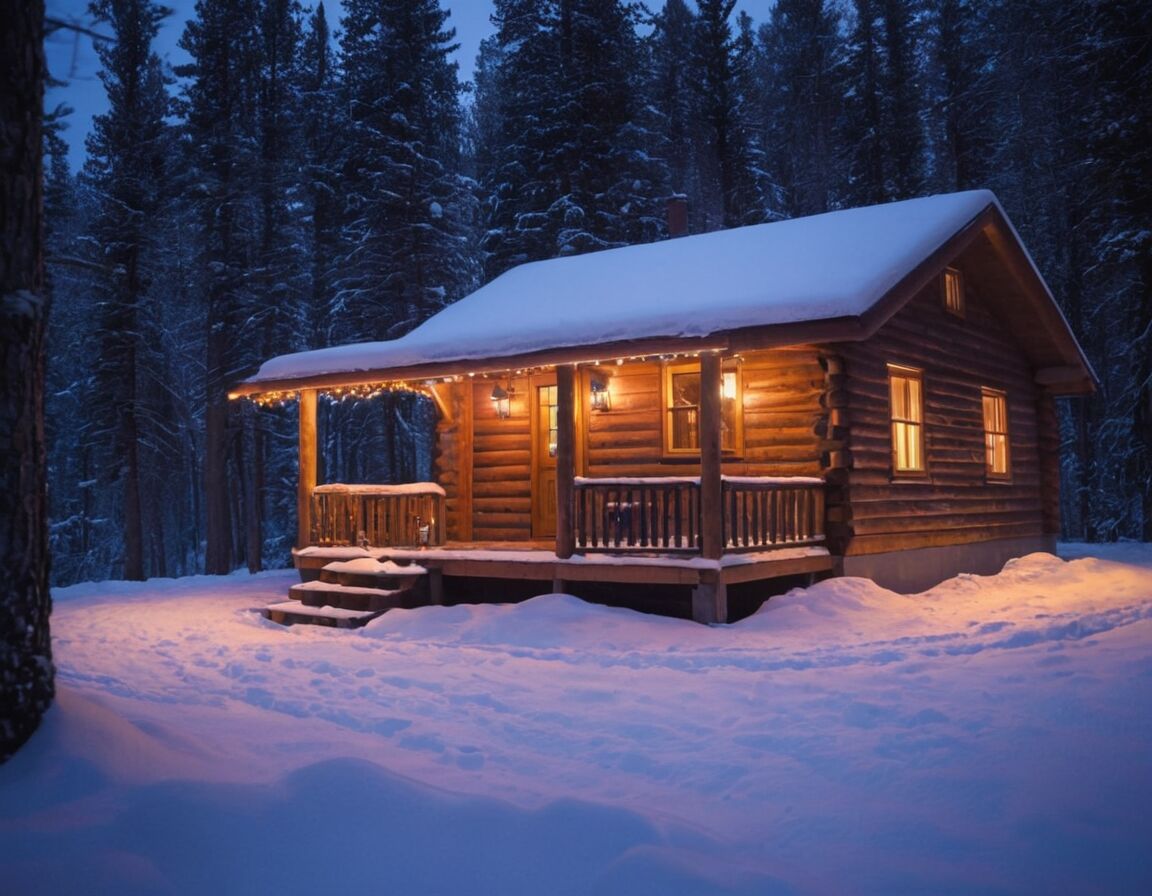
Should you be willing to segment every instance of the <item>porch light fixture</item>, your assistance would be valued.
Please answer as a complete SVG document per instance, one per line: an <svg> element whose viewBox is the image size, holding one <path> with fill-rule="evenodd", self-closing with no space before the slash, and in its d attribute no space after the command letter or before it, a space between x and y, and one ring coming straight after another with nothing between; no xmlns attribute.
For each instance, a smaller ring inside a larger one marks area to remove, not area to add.
<svg viewBox="0 0 1152 896"><path fill-rule="evenodd" d="M498 418L505 419L511 417L511 397L512 391L511 386L507 389L503 388L497 383L494 387L491 393L491 399Z"/></svg>
<svg viewBox="0 0 1152 896"><path fill-rule="evenodd" d="M607 383L601 380L593 378L590 383L590 401L592 409L603 412L611 410L611 400L609 388Z"/></svg>

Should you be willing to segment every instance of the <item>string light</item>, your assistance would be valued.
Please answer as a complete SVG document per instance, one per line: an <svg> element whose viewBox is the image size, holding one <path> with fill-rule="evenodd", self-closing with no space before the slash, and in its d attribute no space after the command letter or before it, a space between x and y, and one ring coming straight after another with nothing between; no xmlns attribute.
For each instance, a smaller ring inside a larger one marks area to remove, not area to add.
<svg viewBox="0 0 1152 896"><path fill-rule="evenodd" d="M435 385L461 383L467 380L496 378L511 381L512 377L523 377L544 373L554 369L556 365L538 366L492 370L469 371L465 374L448 375L426 379L418 383L400 380L371 382L324 388L318 392L332 401L370 399L388 393L403 392L432 397L432 389ZM699 358L702 351L690 351L622 356L605 360L595 359L579 362L573 362L571 366L612 364L622 366L627 363L664 362ZM275 391L244 396L230 395L230 398L246 397L261 407L282 407L299 399L298 391ZM702 350L721 354L722 349L715 348ZM741 357L734 355L737 360Z"/></svg>

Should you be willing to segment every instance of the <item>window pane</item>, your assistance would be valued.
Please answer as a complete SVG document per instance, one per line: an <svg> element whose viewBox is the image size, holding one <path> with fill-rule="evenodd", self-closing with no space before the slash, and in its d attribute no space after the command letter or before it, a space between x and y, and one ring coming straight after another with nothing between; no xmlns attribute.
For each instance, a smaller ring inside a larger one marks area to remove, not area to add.
<svg viewBox="0 0 1152 896"><path fill-rule="evenodd" d="M893 420L905 420L907 415L906 410L907 405L904 385L905 381L903 377L894 374L890 376L890 392L891 414Z"/></svg>
<svg viewBox="0 0 1152 896"><path fill-rule="evenodd" d="M889 368L893 458L894 471L922 471L924 467L923 446L923 386L918 372Z"/></svg>
<svg viewBox="0 0 1152 896"><path fill-rule="evenodd" d="M982 396L982 403L985 435L986 471L989 475L1005 476L1009 473L1007 412L1006 395L985 389Z"/></svg>
<svg viewBox="0 0 1152 896"><path fill-rule="evenodd" d="M698 410L694 407L675 407L670 409L670 416L672 436L671 447L675 449L699 449Z"/></svg>

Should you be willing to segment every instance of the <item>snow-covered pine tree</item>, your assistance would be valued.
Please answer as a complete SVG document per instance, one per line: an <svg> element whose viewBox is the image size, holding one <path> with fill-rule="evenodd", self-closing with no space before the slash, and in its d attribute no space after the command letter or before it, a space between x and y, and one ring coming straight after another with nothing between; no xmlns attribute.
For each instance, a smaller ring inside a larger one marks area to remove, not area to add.
<svg viewBox="0 0 1152 896"><path fill-rule="evenodd" d="M693 59L699 95L697 107L704 127L702 170L705 193L701 203L706 217L704 229L724 228L760 222L769 217L770 199L762 165L762 153L757 140L755 98L748 95L748 73L754 65L751 57L750 20L744 20L739 37L733 35L730 19L736 0L698 0Z"/></svg>
<svg viewBox="0 0 1152 896"><path fill-rule="evenodd" d="M41 191L44 8L41 0L0 0L0 60L0 149L0 253L0 389L0 567L5 573L0 579L0 763L7 759L34 733L54 696L54 671L51 648L48 537L44 438L43 433L44 336L47 311L44 287Z"/></svg>
<svg viewBox="0 0 1152 896"><path fill-rule="evenodd" d="M306 255L305 287L298 319L300 323L287 345L296 350L314 349L331 344L331 303L336 291L336 258L340 241L341 207L340 190L341 138L345 130L344 107L340 101L338 75L325 8L321 1L309 16L302 40L297 72L299 99L299 151L300 192L304 210L301 235Z"/></svg>
<svg viewBox="0 0 1152 896"><path fill-rule="evenodd" d="M235 479L243 474L235 466L241 428L238 411L229 405L227 389L256 366L260 324L258 299L249 273L259 245L260 216L252 185L259 183L258 87L261 54L258 30L260 11L258 0L199 0L180 42L193 61L176 71L186 80L179 107L183 114L188 156L188 192L197 220L194 293L202 304L205 347L205 396L203 465L205 534L205 571L213 575L230 573L240 553L235 532Z"/></svg>
<svg viewBox="0 0 1152 896"><path fill-rule="evenodd" d="M495 36L484 44L481 60L485 78L477 82L476 106L486 114L485 127L476 134L481 143L476 146L482 193L485 197L483 246L486 280L522 262L553 257L556 253L555 238L548 228L547 210L561 191L550 148L557 142L552 135L556 129L558 45L555 0L494 0Z"/></svg>
<svg viewBox="0 0 1152 896"><path fill-rule="evenodd" d="M656 239L664 232L662 202L667 190L664 167L651 153L657 142L642 102L642 49L636 33L638 6L616 0L496 0L496 40L486 48L491 76L478 85L477 103L496 111L486 133L493 144L477 150L488 160L485 176L487 272L491 277L520 262Z"/></svg>
<svg viewBox="0 0 1152 896"><path fill-rule="evenodd" d="M347 0L341 39L343 86L349 116L343 177L345 245L339 267L340 275L335 336L341 340L397 337L472 288L476 281L472 231L476 215L472 184L460 174L461 115L456 63L450 60L455 34L437 0Z"/></svg>
<svg viewBox="0 0 1152 896"><path fill-rule="evenodd" d="M923 186L925 165L921 116L923 102L920 92L918 44L909 0L854 0L854 19L843 71L842 93L846 104L837 142L844 155L849 177L844 196L848 205L870 204L918 196Z"/></svg>
<svg viewBox="0 0 1152 896"><path fill-rule="evenodd" d="M259 228L257 251L251 275L256 313L255 350L259 358L269 357L292 345L300 328L298 316L306 287L306 261L299 218L301 154L304 147L301 140L299 60L302 40L301 9L297 0L260 0L257 36L258 57L256 79L258 158L255 187ZM248 569L254 572L264 567L266 505L270 485L280 493L276 499L282 504L295 460L285 416L264 413L254 404L246 401L240 409L244 434L242 444L244 551ZM289 530L282 521L270 539L278 550L278 561L285 561L291 544ZM268 437L268 428L279 430L279 436Z"/></svg>
<svg viewBox="0 0 1152 896"><path fill-rule="evenodd" d="M930 47L925 51L927 105L926 109L927 141L931 163L930 182L934 193L985 187L989 182L996 141L996 128L990 125L997 117L993 89L993 73L997 64L990 17L998 4L968 0L938 0L926 10Z"/></svg>
<svg viewBox="0 0 1152 896"><path fill-rule="evenodd" d="M156 507L155 497L144 492L145 445L155 442L149 384L158 382L157 371L147 369L148 350L143 340L152 301L151 259L157 214L162 206L165 172L172 148L165 119L170 109L164 74L151 45L166 11L147 0L95 0L89 8L95 20L107 26L113 39L95 46L102 65L100 75L109 99L109 111L94 118L83 179L94 194L96 212L87 236L90 259L96 272L90 283L97 300L95 333L97 349L86 436L98 446L96 479L105 484L109 505L123 539L122 563L115 572L132 581L146 578L144 519L146 506Z"/></svg>
<svg viewBox="0 0 1152 896"><path fill-rule="evenodd" d="M657 136L656 154L666 162L670 194L686 197L688 232L697 232L706 230L702 210L704 193L700 162L705 150L705 137L699 125L697 81L694 66L695 16L683 0L667 0L663 8L652 20L652 32L646 40L648 48L648 70L644 91L649 107L655 111Z"/></svg>
<svg viewBox="0 0 1152 896"><path fill-rule="evenodd" d="M561 171L561 191L547 212L556 234L558 255L577 254L591 250L653 241L665 233L662 199L667 191L665 167L651 156L657 141L642 101L640 76L643 70L642 48L636 34L638 9L635 4L609 0L561 0L559 7L559 69L561 105L553 111L559 114L561 143L553 148Z"/></svg>
<svg viewBox="0 0 1152 896"><path fill-rule="evenodd" d="M839 8L825 0L777 0L768 21L759 30L764 101L763 125L766 165L779 191L782 213L787 217L815 214L830 210L837 194L838 182L833 140L835 125L842 104L838 92L842 54Z"/></svg>

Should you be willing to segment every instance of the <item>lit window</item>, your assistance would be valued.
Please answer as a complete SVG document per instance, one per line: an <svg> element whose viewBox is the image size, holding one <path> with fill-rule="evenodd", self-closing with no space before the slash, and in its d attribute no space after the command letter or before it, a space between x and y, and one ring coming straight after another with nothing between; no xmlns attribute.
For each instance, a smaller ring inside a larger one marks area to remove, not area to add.
<svg viewBox="0 0 1152 896"><path fill-rule="evenodd" d="M665 430L664 436L665 452L669 454L698 454L700 449L699 414L700 392L700 375L698 363L667 365L664 370ZM723 452L736 453L742 450L742 402L740 398L740 378L738 368L722 370L721 391L721 448Z"/></svg>
<svg viewBox="0 0 1152 896"><path fill-rule="evenodd" d="M922 371L889 365L889 374L893 469L894 473L919 473L925 470L923 442L923 388Z"/></svg>
<svg viewBox="0 0 1152 896"><path fill-rule="evenodd" d="M963 317L965 312L965 299L963 278L961 272L955 268L946 268L943 277L943 291L944 303L946 310L958 316Z"/></svg>
<svg viewBox="0 0 1152 896"><path fill-rule="evenodd" d="M993 478L1006 478L1010 475L1009 462L1009 448L1006 393L1000 391L984 388L982 392L983 418L985 437L985 468L987 476Z"/></svg>

